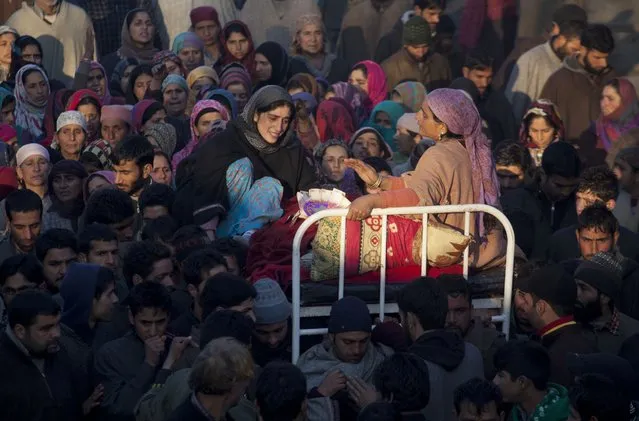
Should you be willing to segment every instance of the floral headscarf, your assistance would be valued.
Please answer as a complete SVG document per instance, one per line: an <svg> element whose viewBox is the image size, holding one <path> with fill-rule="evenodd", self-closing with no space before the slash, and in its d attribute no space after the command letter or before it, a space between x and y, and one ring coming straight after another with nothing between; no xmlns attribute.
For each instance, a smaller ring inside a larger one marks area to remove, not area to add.
<svg viewBox="0 0 639 421"><path fill-rule="evenodd" d="M472 170L472 184L475 203L499 206L499 186L492 157L490 142L482 130L482 120L476 107L468 96L459 90L451 89L438 89L428 94L426 101L433 114L449 128L450 132L464 136L464 144L470 159ZM479 235L484 236L483 217L479 217Z"/></svg>
<svg viewBox="0 0 639 421"><path fill-rule="evenodd" d="M368 94L374 106L385 100L387 96L387 89L386 76L380 65L370 60L368 60L357 63L354 67L362 65L366 68L368 85Z"/></svg>
<svg viewBox="0 0 639 421"><path fill-rule="evenodd" d="M617 141L620 136L631 129L639 127L639 102L635 88L627 79L621 78L614 79L619 86L618 90L621 97L621 106L609 116L600 115L596 122L596 129L598 140L597 147L608 151L611 147L613 143Z"/></svg>
<svg viewBox="0 0 639 421"><path fill-rule="evenodd" d="M44 71L39 66L32 64L28 64L21 68L18 72L15 79L16 84L14 91L16 102L15 116L16 120L15 125L23 134L28 133L31 137L30 141L40 141L44 135L44 120L48 99L38 103L33 103L27 93L23 81L24 74L31 71L36 71L40 73L44 79L50 92L50 88L48 78Z"/></svg>
<svg viewBox="0 0 639 421"><path fill-rule="evenodd" d="M168 157L172 157L177 143L177 137L176 130L170 123L160 122L149 125L145 132L145 137L152 137L158 144L160 148Z"/></svg>
<svg viewBox="0 0 639 421"><path fill-rule="evenodd" d="M565 128L556 106L551 101L543 99L538 100L533 102L530 107L524 115L522 121L520 128L519 136L520 142L530 148L538 148L535 144L529 141L528 128L526 124L526 120L529 116L533 115L546 118L556 127L558 128L556 135L556 140L560 140L564 139Z"/></svg>

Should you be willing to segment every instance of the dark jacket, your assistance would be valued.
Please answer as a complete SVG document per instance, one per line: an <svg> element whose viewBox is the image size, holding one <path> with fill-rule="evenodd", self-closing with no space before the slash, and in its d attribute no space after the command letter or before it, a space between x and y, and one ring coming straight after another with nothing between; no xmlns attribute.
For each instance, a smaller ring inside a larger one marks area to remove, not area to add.
<svg viewBox="0 0 639 421"><path fill-rule="evenodd" d="M492 148L504 140L516 141L518 138L518 129L512 109L512 106L502 91L495 89L490 85L482 97L480 97L478 108L480 115L489 122L492 136Z"/></svg>
<svg viewBox="0 0 639 421"><path fill-rule="evenodd" d="M573 376L568 368L566 360L567 355L573 353L582 354L593 353L598 351L596 346L593 341L587 338L586 333L582 326L575 324L570 324L553 331L541 337L541 344L547 349L551 362L551 371L550 382L557 383L569 387L573 382Z"/></svg>
<svg viewBox="0 0 639 421"><path fill-rule="evenodd" d="M492 379L496 373L495 372L493 359L494 355L499 348L507 342L505 335L493 327L486 327L481 320L475 319L471 321L471 326L464 338L465 341L477 347L482 354L484 369L484 375L486 379Z"/></svg>
<svg viewBox="0 0 639 421"><path fill-rule="evenodd" d="M588 332L588 337L596 343L596 345L601 352L617 355L626 340L634 335L639 334L639 321L636 320L618 311L617 310L618 322L618 326L614 330L607 324L603 326L597 323L587 326Z"/></svg>
<svg viewBox="0 0 639 421"><path fill-rule="evenodd" d="M409 352L413 353L423 359L428 366L431 391L430 402L423 412L428 419L450 421L454 420L452 411L454 390L461 384L475 377L481 378L484 374L482 358L479 350L473 345L464 341L458 333L441 330L437 330L425 333L417 339L409 349Z"/></svg>
<svg viewBox="0 0 639 421"><path fill-rule="evenodd" d="M565 139L579 146L581 156L588 164L594 151L594 144L585 144L584 137L592 123L600 116L600 99L603 86L618 75L613 69L609 69L601 75L593 75L585 70L574 57L569 57L563 62L563 67L550 76L543 89L540 97L551 101L556 105L565 127Z"/></svg>
<svg viewBox="0 0 639 421"><path fill-rule="evenodd" d="M618 305L619 310L624 314L636 320L639 320L639 265L635 259L625 258L622 264L623 269L622 278L621 294Z"/></svg>
<svg viewBox="0 0 639 421"><path fill-rule="evenodd" d="M85 391L80 389L73 363L65 352L61 350L37 362L30 357L24 347L10 331L5 331L0 338L0 421L69 421L80 420L82 415L82 395ZM42 372L36 364L42 364Z"/></svg>
<svg viewBox="0 0 639 421"><path fill-rule="evenodd" d="M562 262L568 260L577 259L581 258L581 254L576 236L577 224L572 226L558 230L552 236L548 244L548 258L554 262ZM635 260L639 259L639 234L633 232L621 226L619 232L619 238L617 244L619 250L623 256Z"/></svg>
<svg viewBox="0 0 639 421"><path fill-rule="evenodd" d="M418 62L409 54L405 48L401 48L398 52L380 64L387 78L387 88L391 93L395 86L405 80L409 80L421 82L429 92L435 89L448 87L452 80L452 76L448 60L443 56L435 52L429 52L426 58L423 62Z"/></svg>
<svg viewBox="0 0 639 421"><path fill-rule="evenodd" d="M189 398L181 405L168 417L167 421L211 421L211 419L198 408L196 407L191 398ZM229 419L227 416L226 419L228 421Z"/></svg>
<svg viewBox="0 0 639 421"><path fill-rule="evenodd" d="M95 359L95 368L98 382L104 385L104 397L100 409L101 414L104 420L116 420L121 421L134 419L133 412L138 401L151 387L155 383L164 383L171 371L169 370L161 369L162 362L155 368L145 362L145 347L143 342L133 331L123 337L105 344L97 353Z"/></svg>

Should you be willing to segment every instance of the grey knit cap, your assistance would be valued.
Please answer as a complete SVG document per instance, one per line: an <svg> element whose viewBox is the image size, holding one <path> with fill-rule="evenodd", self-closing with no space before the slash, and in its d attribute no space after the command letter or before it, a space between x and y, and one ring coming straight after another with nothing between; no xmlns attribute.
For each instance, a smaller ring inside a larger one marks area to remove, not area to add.
<svg viewBox="0 0 639 421"><path fill-rule="evenodd" d="M404 24L403 31L403 45L415 46L418 45L430 45L432 41L432 38L430 26L427 21L420 16L413 16Z"/></svg>
<svg viewBox="0 0 639 421"><path fill-rule="evenodd" d="M266 325L278 323L288 320L291 315L291 305L278 283L272 279L265 278L254 283L254 287L257 293L254 303L254 310L257 325Z"/></svg>

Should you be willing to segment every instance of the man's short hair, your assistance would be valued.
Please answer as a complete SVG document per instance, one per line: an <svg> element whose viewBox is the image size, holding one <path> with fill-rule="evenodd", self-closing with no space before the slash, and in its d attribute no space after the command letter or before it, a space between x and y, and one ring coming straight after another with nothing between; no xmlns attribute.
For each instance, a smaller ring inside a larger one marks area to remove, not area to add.
<svg viewBox="0 0 639 421"><path fill-rule="evenodd" d="M108 290L110 286L114 285L117 281L117 277L114 271L108 268L100 266L97 270L95 287L94 290L94 299L98 299Z"/></svg>
<svg viewBox="0 0 639 421"><path fill-rule="evenodd" d="M480 414L482 410L492 402L494 402L499 412L502 402L502 397L499 388L491 381L486 380L486 379L474 378L458 386L454 392L454 406L458 415L461 411L461 406L463 402L468 402L474 405Z"/></svg>
<svg viewBox="0 0 639 421"><path fill-rule="evenodd" d="M231 337L250 348L255 325L253 320L244 314L233 310L220 310L210 314L201 325L200 330L200 348L204 347L213 340L222 337Z"/></svg>
<svg viewBox="0 0 639 421"><path fill-rule="evenodd" d="M167 208L170 215L175 198L174 190L168 185L157 183L153 183L145 188L140 195L138 203L141 214L146 207L161 206Z"/></svg>
<svg viewBox="0 0 639 421"><path fill-rule="evenodd" d="M569 391L570 404L583 420L597 419L599 421L626 421L630 420L630 401L627 397L627 391L623 390L610 379L600 374L586 374L577 378L576 382Z"/></svg>
<svg viewBox="0 0 639 421"><path fill-rule="evenodd" d="M254 287L244 279L230 273L219 273L208 279L200 297L200 305L202 308L202 317L206 319L208 315L214 312L219 308L226 309L236 306L249 299L257 297L257 293Z"/></svg>
<svg viewBox="0 0 639 421"><path fill-rule="evenodd" d="M131 244L123 258L123 274L127 283L132 282L134 275L139 275L142 279L146 279L152 272L154 263L161 260L171 258L171 251L167 246L159 242L153 241L142 241Z"/></svg>
<svg viewBox="0 0 639 421"><path fill-rule="evenodd" d="M165 215L158 218L145 222L141 234L141 240L147 240L160 241L164 243L169 244L179 228L178 224L172 216L169 215Z"/></svg>
<svg viewBox="0 0 639 421"><path fill-rule="evenodd" d="M154 150L152 145L144 136L138 135L129 135L116 145L111 155L111 161L116 165L121 165L122 162L129 161L133 161L140 169L147 165L153 165L154 155Z"/></svg>
<svg viewBox="0 0 639 421"><path fill-rule="evenodd" d="M578 231L580 232L585 229L594 230L608 234L613 235L619 230L619 223L611 211L601 204L595 204L595 205L585 208L578 217Z"/></svg>
<svg viewBox="0 0 639 421"><path fill-rule="evenodd" d="M41 198L33 191L26 189L20 189L12 192L5 198L5 210L7 219L11 222L13 217L12 212L25 212L39 211L42 216L43 207Z"/></svg>
<svg viewBox="0 0 639 421"><path fill-rule="evenodd" d="M530 153L522 144L516 142L512 142L500 142L495 148L493 152L495 163L495 165L506 166L516 166L521 168L524 173L529 172L533 165Z"/></svg>
<svg viewBox="0 0 639 421"><path fill-rule="evenodd" d="M208 248L206 249L198 250L190 254L182 263L182 275L185 282L198 287L202 282L201 273L207 273L212 269L219 266L223 266L228 271L226 260L223 255L214 250Z"/></svg>
<svg viewBox="0 0 639 421"><path fill-rule="evenodd" d="M603 53L611 53L615 47L615 41L612 32L609 27L603 24L589 24L583 31L581 35L581 42L582 46L589 50L594 50Z"/></svg>
<svg viewBox="0 0 639 421"><path fill-rule="evenodd" d="M299 368L289 362L279 361L273 361L265 366L258 377L256 389L256 399L261 417L263 421L294 421L299 415L302 409L307 393L307 382L305 376Z"/></svg>
<svg viewBox="0 0 639 421"><path fill-rule="evenodd" d="M591 193L605 203L611 200L616 200L619 193L618 181L613 171L608 166L598 166L585 169L581 175L581 179L576 192L583 193Z"/></svg>
<svg viewBox="0 0 639 421"><path fill-rule="evenodd" d="M465 298L470 304L472 301L472 294L471 289L469 284L463 276L464 275L444 274L438 277L437 281L441 288L445 291L448 296L458 297L461 296Z"/></svg>
<svg viewBox="0 0 639 421"><path fill-rule="evenodd" d="M396 353L381 362L373 374L373 383L375 387L381 394L384 399L392 400L393 403L400 412L412 412L421 410L428 405L430 398L430 392L429 371L427 365L422 358L410 353Z"/></svg>
<svg viewBox="0 0 639 421"><path fill-rule="evenodd" d="M127 193L118 189L110 188L104 188L93 193L88 200L85 211L85 223L88 225L95 223L100 223L108 225L121 223L127 219L132 218L135 214L135 207L133 201Z"/></svg>
<svg viewBox="0 0 639 421"><path fill-rule="evenodd" d="M446 317L448 310L448 301L446 292L440 287L435 279L424 277L418 279L403 287L398 294L398 305L401 312L415 314L424 330L443 329L445 325Z"/></svg>
<svg viewBox="0 0 639 421"><path fill-rule="evenodd" d="M43 291L33 290L28 290L17 294L9 306L8 311L8 316L9 326L14 329L16 325L21 325L28 328L34 324L38 316L56 316L61 313L61 309L58 303L53 299L51 295Z"/></svg>
<svg viewBox="0 0 639 421"><path fill-rule="evenodd" d="M581 161L575 148L570 143L563 141L558 141L549 145L542 157L542 168L547 176L557 175L568 178L579 177L581 170Z"/></svg>
<svg viewBox="0 0 639 421"><path fill-rule="evenodd" d="M188 383L190 388L193 392L208 395L222 396L230 392L237 383L251 380L254 375L254 363L248 348L235 339L227 337L212 340L198 355L191 370Z"/></svg>
<svg viewBox="0 0 639 421"><path fill-rule="evenodd" d="M0 264L0 285L4 285L9 277L14 276L19 273L29 282L37 285L42 283L44 280L43 270L42 266L36 257L30 254L21 254L9 257Z"/></svg>
<svg viewBox="0 0 639 421"><path fill-rule="evenodd" d="M172 309L172 302L171 297L166 287L160 284L152 282L143 282L132 287L127 298L126 302L133 316L137 315L146 308L152 309L156 309L164 311L168 314L170 314Z"/></svg>
<svg viewBox="0 0 639 421"><path fill-rule="evenodd" d="M78 234L77 247L79 253L88 254L91 250L92 246L92 242L96 241L109 242L116 241L118 240L117 235L114 230L107 225L99 223L95 223L87 226Z"/></svg>
<svg viewBox="0 0 639 421"><path fill-rule="evenodd" d="M37 238L35 246L35 254L39 261L43 262L48 252L53 249L70 249L77 253L77 241L74 233L70 230L57 228L52 228L43 233Z"/></svg>
<svg viewBox="0 0 639 421"><path fill-rule="evenodd" d="M248 249L246 246L234 239L229 237L225 237L223 238L218 238L212 242L211 247L212 248L225 256L233 256L236 260L240 272L243 272L246 268L246 262L248 253Z"/></svg>
<svg viewBox="0 0 639 421"><path fill-rule="evenodd" d="M559 28L559 33L567 39L581 38L583 32L587 27L587 23L579 20L568 20L558 24Z"/></svg>
<svg viewBox="0 0 639 421"><path fill-rule="evenodd" d="M493 68L494 58L490 56L487 52L482 49L476 48L466 54L463 66L471 70L478 70L483 71L488 70Z"/></svg>
<svg viewBox="0 0 639 421"><path fill-rule="evenodd" d="M445 10L446 6L446 0L414 0L414 7L418 7L423 10L426 9L433 9L438 8L442 10Z"/></svg>
<svg viewBox="0 0 639 421"><path fill-rule="evenodd" d="M550 364L550 358L547 351L540 345L532 341L513 340L505 344L497 350L494 356L494 366L497 371L507 373L512 381L520 377L525 377L529 379L537 390L545 390L549 380L551 371Z"/></svg>
<svg viewBox="0 0 639 421"><path fill-rule="evenodd" d="M211 243L206 233L201 227L194 225L187 225L179 228L175 233L171 240L171 244L174 249L176 260L181 263L193 252L204 248Z"/></svg>

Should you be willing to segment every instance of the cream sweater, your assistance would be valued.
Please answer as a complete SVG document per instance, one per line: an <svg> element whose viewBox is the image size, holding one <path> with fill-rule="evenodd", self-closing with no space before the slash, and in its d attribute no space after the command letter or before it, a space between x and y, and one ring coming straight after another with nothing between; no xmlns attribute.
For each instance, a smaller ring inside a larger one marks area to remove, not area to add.
<svg viewBox="0 0 639 421"><path fill-rule="evenodd" d="M16 11L5 24L14 28L22 35L30 35L37 39L42 44L43 52L43 65L47 72L50 79L56 79L71 87L75 73L83 57L94 59L96 50L94 32L91 20L83 9L63 0L55 20L52 24L45 21L39 12L25 2L22 3L22 8Z"/></svg>

